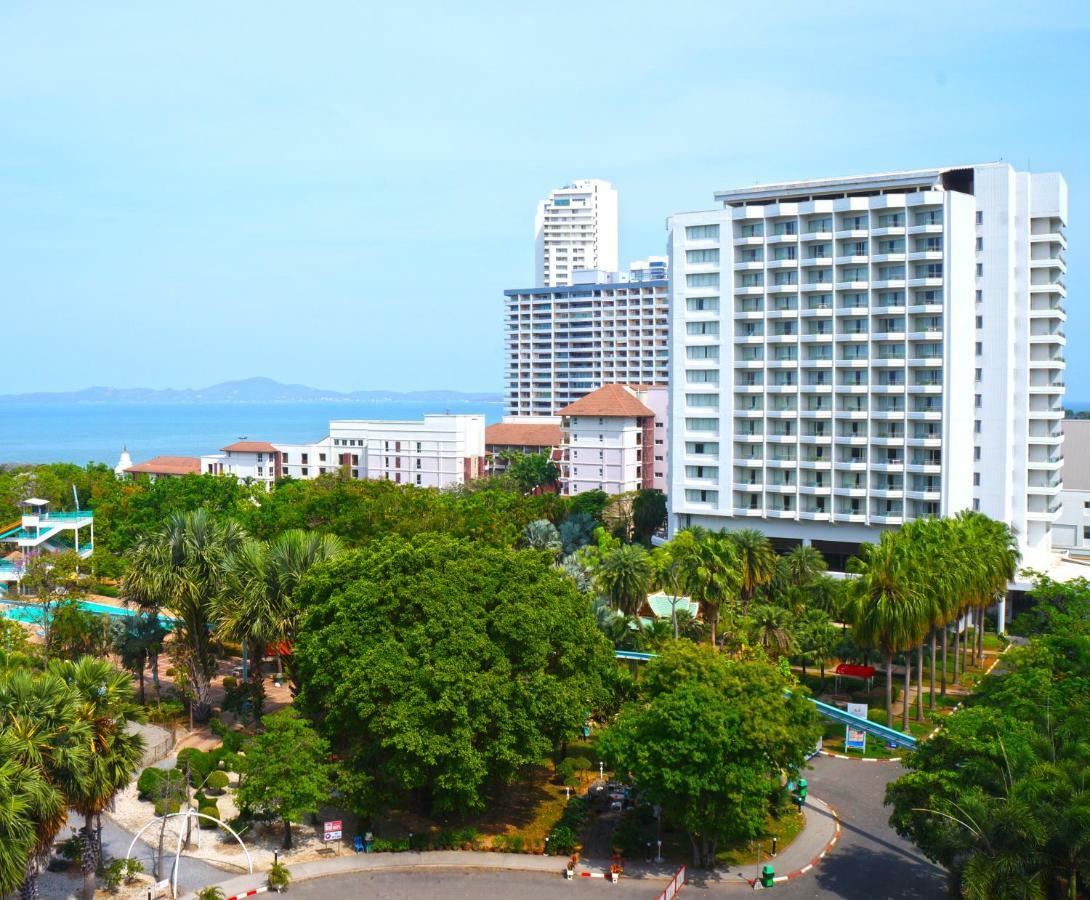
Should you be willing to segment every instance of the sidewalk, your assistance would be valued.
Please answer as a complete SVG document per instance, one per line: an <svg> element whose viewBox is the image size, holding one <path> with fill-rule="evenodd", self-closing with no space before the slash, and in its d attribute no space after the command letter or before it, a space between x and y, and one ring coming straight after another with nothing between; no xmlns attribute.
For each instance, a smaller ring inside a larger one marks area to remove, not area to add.
<svg viewBox="0 0 1090 900"><path fill-rule="evenodd" d="M344 875L362 871L433 868L454 868L488 870L516 870L554 873L560 878L567 864L567 857L523 854L461 851L353 854L293 864L289 858L284 860L291 870L293 882L333 875ZM811 794L804 809L805 826L793 842L773 859L762 859L762 863L710 872L688 869L688 880L693 883L750 889L765 863L773 864L777 883L807 874L839 837L839 821L834 811L825 803ZM675 874L678 865L625 861L625 877L667 881ZM265 872L236 877L218 884L229 899L265 885ZM575 871L602 874L609 870L610 860L582 860ZM195 894L185 894L185 900L192 900Z"/></svg>

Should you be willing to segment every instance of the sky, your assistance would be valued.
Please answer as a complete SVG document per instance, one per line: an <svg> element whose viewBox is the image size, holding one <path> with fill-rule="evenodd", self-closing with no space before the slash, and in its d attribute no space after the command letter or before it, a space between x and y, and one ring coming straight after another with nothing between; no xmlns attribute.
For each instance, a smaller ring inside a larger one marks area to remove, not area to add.
<svg viewBox="0 0 1090 900"><path fill-rule="evenodd" d="M311 2L5 2L0 7L0 307L9 360L0 393L108 387L194 387L256 375L336 389L502 389L502 291L533 284L533 211L549 190L581 177L610 179L620 193L622 262L664 252L666 216L711 207L714 190L772 181L1001 160L1037 171L1063 171L1069 185L1068 399L1090 401L1090 322L1085 302L1090 235L1084 224L1090 178L1090 4L1042 2L784 3L687 2L411 3Z"/></svg>

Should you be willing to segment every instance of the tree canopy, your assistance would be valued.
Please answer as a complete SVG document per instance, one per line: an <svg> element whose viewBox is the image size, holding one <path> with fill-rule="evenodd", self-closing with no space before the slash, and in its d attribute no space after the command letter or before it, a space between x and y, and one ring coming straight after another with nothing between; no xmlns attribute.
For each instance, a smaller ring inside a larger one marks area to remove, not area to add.
<svg viewBox="0 0 1090 900"><path fill-rule="evenodd" d="M347 771L342 786L361 813L385 804L409 803L439 810L481 809L493 783L513 781L521 767L534 763L581 728L589 711L604 698L603 680L612 664L608 644L598 631L585 598L542 555L486 546L439 535L422 535L410 540L395 536L316 566L300 585L296 596L304 612L295 648L294 669L300 685L299 703L315 714Z"/></svg>
<svg viewBox="0 0 1090 900"><path fill-rule="evenodd" d="M661 657L649 663L640 687L639 701L623 709L616 721L599 739L598 750L616 771L629 773L636 785L651 802L660 805L666 818L689 832L695 865L712 866L719 842L748 840L761 832L784 773L797 771L819 736L815 712L798 687L785 696L789 683L782 670L759 654L737 659L718 654L711 648L678 641L665 646Z"/></svg>

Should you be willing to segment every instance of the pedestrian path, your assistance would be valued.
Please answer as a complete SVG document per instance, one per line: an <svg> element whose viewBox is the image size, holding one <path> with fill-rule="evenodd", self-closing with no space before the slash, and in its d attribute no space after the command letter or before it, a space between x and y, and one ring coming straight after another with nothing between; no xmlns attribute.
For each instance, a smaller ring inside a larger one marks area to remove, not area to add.
<svg viewBox="0 0 1090 900"><path fill-rule="evenodd" d="M294 864L286 859L294 881L367 871L436 868L469 868L485 870L516 870L554 873L561 878L567 863L566 857L507 853L459 851L352 854ZM689 871L689 880L703 885L751 889L765 863L773 865L777 882L799 877L810 871L836 842L839 835L839 820L833 808L811 794L804 807L805 825L794 841L774 858L762 859L761 863L720 869L713 872ZM623 877L667 881L675 875L677 865L626 861ZM266 873L234 877L218 884L227 898L238 896L265 885ZM576 873L606 874L610 866L609 860L580 860ZM187 894L185 900L192 900L195 894Z"/></svg>

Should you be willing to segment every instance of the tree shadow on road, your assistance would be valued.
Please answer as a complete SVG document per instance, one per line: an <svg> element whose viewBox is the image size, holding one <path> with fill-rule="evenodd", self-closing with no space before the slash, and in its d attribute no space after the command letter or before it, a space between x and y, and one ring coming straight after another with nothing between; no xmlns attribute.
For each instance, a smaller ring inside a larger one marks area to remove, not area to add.
<svg viewBox="0 0 1090 900"><path fill-rule="evenodd" d="M810 873L791 886L811 878L820 890L836 897L873 900L944 900L948 896L946 874L941 868L890 845L891 850L879 850L855 845L848 851L829 855ZM822 896L818 893L800 892L798 896Z"/></svg>

